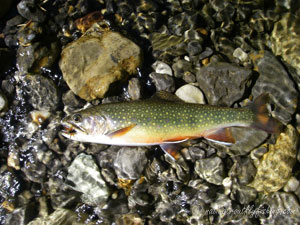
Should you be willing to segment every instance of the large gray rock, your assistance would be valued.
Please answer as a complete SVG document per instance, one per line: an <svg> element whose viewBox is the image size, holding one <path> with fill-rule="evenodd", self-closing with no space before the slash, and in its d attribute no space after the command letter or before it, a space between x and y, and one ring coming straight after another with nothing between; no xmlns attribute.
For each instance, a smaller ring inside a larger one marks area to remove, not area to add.
<svg viewBox="0 0 300 225"><path fill-rule="evenodd" d="M103 98L105 94L108 90L111 83L124 79L126 74L133 74L136 72L136 68L142 64L142 51L137 45L117 32L107 31L101 32L98 28L96 23L92 28L90 28L86 34L77 40L71 43L62 51L61 58L59 65L62 72L63 76L69 87L76 95L88 101L98 98Z"/></svg>
<svg viewBox="0 0 300 225"><path fill-rule="evenodd" d="M255 98L263 93L268 93L275 107L273 113L273 115L283 123L288 123L291 119L296 109L297 105L298 94L295 88L295 84L293 82L290 78L288 73L282 65L271 52L266 51L262 54L256 54L254 62L259 73L260 74L254 86L253 85L252 93Z"/></svg>
<svg viewBox="0 0 300 225"><path fill-rule="evenodd" d="M83 202L90 205L95 206L103 205L106 201L109 196L109 190L101 176L99 169L91 156L83 153L76 157L68 169L68 173L67 180L73 182L74 186L70 187L77 191L83 193L81 197Z"/></svg>
<svg viewBox="0 0 300 225"><path fill-rule="evenodd" d="M204 92L209 104L214 105L218 105L231 106L235 102L241 99L243 96L251 78L252 78L252 71L249 69L237 66L229 63L218 62L216 63L212 63L205 67L200 68L197 72L197 79L200 89Z"/></svg>
<svg viewBox="0 0 300 225"><path fill-rule="evenodd" d="M145 168L147 161L146 155L147 149L142 147L122 147L118 152L116 157L114 161L114 168L118 177L118 178L125 179L139 179L142 173Z"/></svg>

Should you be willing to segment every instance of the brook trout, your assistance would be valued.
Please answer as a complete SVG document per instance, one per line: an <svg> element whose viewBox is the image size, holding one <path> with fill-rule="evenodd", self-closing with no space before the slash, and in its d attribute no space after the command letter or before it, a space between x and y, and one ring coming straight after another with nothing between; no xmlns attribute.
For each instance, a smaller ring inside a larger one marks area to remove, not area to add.
<svg viewBox="0 0 300 225"><path fill-rule="evenodd" d="M201 137L206 139L225 144L233 144L235 141L228 127L252 127L264 130L269 133L277 132L279 128L279 123L268 115L266 104L269 95L262 95L257 98L253 104L248 107L240 108L234 108L205 105L184 102L175 96L165 92L158 92L155 97L144 100L103 104L99 105L76 112L66 117L61 121L65 129L61 132L63 136L76 141L98 143L112 145L133 146L160 145L164 151L176 158L177 153L174 144Z"/></svg>

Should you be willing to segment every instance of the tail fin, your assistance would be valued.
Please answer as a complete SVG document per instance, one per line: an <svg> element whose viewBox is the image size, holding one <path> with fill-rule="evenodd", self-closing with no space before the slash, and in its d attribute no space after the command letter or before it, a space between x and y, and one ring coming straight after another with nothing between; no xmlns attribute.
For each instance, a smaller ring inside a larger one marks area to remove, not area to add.
<svg viewBox="0 0 300 225"><path fill-rule="evenodd" d="M258 96L250 107L250 108L253 112L255 116L255 118L253 124L251 124L251 128L252 127L263 130L269 133L278 133L281 131L282 127L281 123L268 115L269 113L267 107L267 103L269 100L269 95L267 94L263 94L259 96Z"/></svg>

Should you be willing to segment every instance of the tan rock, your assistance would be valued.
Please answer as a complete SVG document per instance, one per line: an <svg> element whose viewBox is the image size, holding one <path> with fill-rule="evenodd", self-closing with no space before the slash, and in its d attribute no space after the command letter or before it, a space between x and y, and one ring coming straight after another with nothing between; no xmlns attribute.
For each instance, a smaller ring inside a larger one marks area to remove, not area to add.
<svg viewBox="0 0 300 225"><path fill-rule="evenodd" d="M75 41L69 44L62 52L61 59L59 64L65 80L72 91L80 97L88 101L98 98L103 98L111 83L123 79L128 74L133 74L136 72L136 68L142 64L142 53L140 48L134 43L117 32L108 31L100 32L96 30L92 31L88 30L87 34ZM94 26L90 29L95 29Z"/></svg>
<svg viewBox="0 0 300 225"><path fill-rule="evenodd" d="M248 185L254 188L258 191L266 193L275 192L282 188L289 180L292 174L292 169L296 161L296 157L298 145L298 133L296 129L292 126L288 125L285 131L279 135L278 139L274 145L268 145L268 152L264 154L260 163L258 166L256 175L253 182Z"/></svg>

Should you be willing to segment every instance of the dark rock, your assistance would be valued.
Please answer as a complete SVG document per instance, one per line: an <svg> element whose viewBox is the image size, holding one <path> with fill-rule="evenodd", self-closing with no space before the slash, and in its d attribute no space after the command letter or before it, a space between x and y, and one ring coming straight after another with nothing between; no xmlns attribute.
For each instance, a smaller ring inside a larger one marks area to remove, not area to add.
<svg viewBox="0 0 300 225"><path fill-rule="evenodd" d="M2 166L0 169L0 194L2 198L6 199L11 198L13 199L19 192L21 188L21 180L12 172L14 171L9 171L6 166Z"/></svg>
<svg viewBox="0 0 300 225"><path fill-rule="evenodd" d="M273 115L285 124L289 122L296 109L298 96L294 83L290 79L288 74L284 68L272 53L266 51L261 55L257 55L256 58L255 63L260 74L252 90L253 97L256 97L263 93L268 93L271 99L275 106L273 113Z"/></svg>
<svg viewBox="0 0 300 225"><path fill-rule="evenodd" d="M35 108L39 110L42 110L51 111L56 109L58 104L59 98L58 91L57 87L53 81L48 78L45 77L37 74L27 74L25 77L25 90L29 97L29 103Z"/></svg>
<svg viewBox="0 0 300 225"><path fill-rule="evenodd" d="M199 55L199 60L201 60L209 57L213 54L213 50L211 48L207 47L206 47L203 52Z"/></svg>
<svg viewBox="0 0 300 225"><path fill-rule="evenodd" d="M46 12L42 11L38 6L35 0L22 0L22 1L18 3L17 8L20 15L21 15L28 20L33 20L31 21L42 23L45 21L46 17Z"/></svg>
<svg viewBox="0 0 300 225"><path fill-rule="evenodd" d="M194 56L200 54L202 51L202 46L200 42L196 40L192 40L194 41L190 41L187 46L187 52L190 54L188 55Z"/></svg>
<svg viewBox="0 0 300 225"><path fill-rule="evenodd" d="M178 78L182 78L184 74L186 71L190 71L192 67L192 64L189 62L185 60L179 60L173 64L172 67L172 68L174 72L174 76Z"/></svg>
<svg viewBox="0 0 300 225"><path fill-rule="evenodd" d="M155 86L157 91L163 91L174 92L175 90L175 83L172 77L166 74L160 74L152 72L149 76L152 80Z"/></svg>
<svg viewBox="0 0 300 225"><path fill-rule="evenodd" d="M189 14L185 12L182 13L178 14L177 14L174 16L169 18L168 21L168 27L171 33L178 36L182 36L185 31L196 27L196 23L198 18L198 13L191 13Z"/></svg>
<svg viewBox="0 0 300 225"><path fill-rule="evenodd" d="M114 161L114 167L118 178L134 180L134 179L139 179L142 173L145 168L147 161L146 155L147 149L141 147L137 148L129 147L122 147L118 152Z"/></svg>
<svg viewBox="0 0 300 225"><path fill-rule="evenodd" d="M235 161L228 174L232 179L236 179L238 183L239 184L244 185L248 184L253 180L255 176L257 171L256 168L253 163L252 160L247 157L237 157L236 156Z"/></svg>
<svg viewBox="0 0 300 225"><path fill-rule="evenodd" d="M236 66L228 63L223 63L212 63L205 67L201 68L197 73L197 80L200 88L204 92L209 104L214 105L220 105L231 106L235 102L241 99L245 91L252 76L252 71L248 69L241 67Z"/></svg>
<svg viewBox="0 0 300 225"><path fill-rule="evenodd" d="M224 165L220 157L215 156L215 157L208 158L202 159L197 160L195 166L195 171L199 176L201 178L206 180L207 182L218 185L221 185L223 180L225 177Z"/></svg>
<svg viewBox="0 0 300 225"><path fill-rule="evenodd" d="M232 188L231 199L237 201L242 204L248 204L256 199L257 195L257 191L253 188L247 186L239 185L234 184Z"/></svg>

